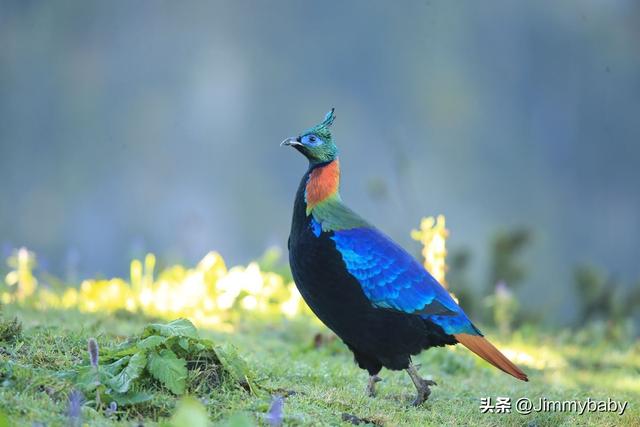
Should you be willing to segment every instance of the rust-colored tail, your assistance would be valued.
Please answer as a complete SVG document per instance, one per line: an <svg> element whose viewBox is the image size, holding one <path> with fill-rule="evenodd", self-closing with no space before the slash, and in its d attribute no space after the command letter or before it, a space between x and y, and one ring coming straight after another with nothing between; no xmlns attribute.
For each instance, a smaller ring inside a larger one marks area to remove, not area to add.
<svg viewBox="0 0 640 427"><path fill-rule="evenodd" d="M528 381L528 376L505 356L494 346L482 336L466 334L463 333L454 335L458 342L462 344L470 350L494 366L522 381Z"/></svg>

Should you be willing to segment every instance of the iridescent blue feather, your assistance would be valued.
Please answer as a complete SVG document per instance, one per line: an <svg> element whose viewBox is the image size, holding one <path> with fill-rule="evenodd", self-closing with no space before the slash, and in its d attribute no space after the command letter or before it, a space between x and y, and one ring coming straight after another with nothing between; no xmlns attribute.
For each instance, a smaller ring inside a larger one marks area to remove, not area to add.
<svg viewBox="0 0 640 427"><path fill-rule="evenodd" d="M310 222L310 226L313 234L317 237L319 237L321 233L322 229L321 224L312 217Z"/></svg>
<svg viewBox="0 0 640 427"><path fill-rule="evenodd" d="M476 335L481 334L448 293L412 256L386 236L374 228L361 227L352 229L336 230L332 236L350 274L358 280L365 294L376 307L391 309L417 315L430 320L442 327L447 334L466 333Z"/></svg>

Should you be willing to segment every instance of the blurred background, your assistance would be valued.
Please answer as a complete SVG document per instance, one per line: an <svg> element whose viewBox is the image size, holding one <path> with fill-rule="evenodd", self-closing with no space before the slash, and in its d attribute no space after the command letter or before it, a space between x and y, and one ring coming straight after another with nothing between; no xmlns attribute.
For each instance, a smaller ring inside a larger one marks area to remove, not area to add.
<svg viewBox="0 0 640 427"><path fill-rule="evenodd" d="M421 248L409 235L424 216L445 214L447 222L451 289L470 303L487 295L515 295L521 310L536 321L563 324L584 322L593 315L629 317L640 304L640 60L640 3L632 1L453 2L411 1L398 7L387 1L260 2L238 1L194 2L44 2L3 0L0 4L0 240L3 259L23 245L38 254L38 269L72 283L89 276L128 275L130 259L154 251L163 262L195 263L214 248L232 265L256 259L273 245L285 251L294 194L307 164L297 152L278 147L280 141L318 123L331 107L337 108L333 134L341 151L343 199L352 207L418 256Z"/></svg>

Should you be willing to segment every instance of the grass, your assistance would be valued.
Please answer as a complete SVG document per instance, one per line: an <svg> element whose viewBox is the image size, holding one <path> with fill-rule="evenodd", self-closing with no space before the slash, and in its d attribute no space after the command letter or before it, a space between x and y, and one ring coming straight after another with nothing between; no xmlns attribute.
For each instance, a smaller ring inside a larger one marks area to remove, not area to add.
<svg viewBox="0 0 640 427"><path fill-rule="evenodd" d="M612 343L600 337L584 333L576 337L568 332L546 335L534 329L521 330L505 342L494 340L499 347L521 352L519 357L530 377L530 383L522 383L494 369L463 348L429 350L414 360L422 365L421 372L438 382L427 404L417 408L409 406L414 394L413 386L405 373L382 370L383 382L378 384L378 398L372 399L364 396L367 374L355 366L350 353L338 340L328 340L318 347L314 343L314 335L328 331L309 319L292 320L276 319L242 319L232 332L200 330L202 336L235 345L251 367L264 392L253 396L234 383L224 383L197 396L205 405L212 423L224 423L239 413L247 415L262 426L273 395L284 395L284 425L353 425L342 417L385 426L420 425L510 425L516 426L577 425L640 425L640 346L638 342ZM6 305L3 309L2 341L0 345L0 408L15 425L68 425L67 397L74 385L58 374L87 363L87 339L95 336L101 349L112 346L139 332L151 319L125 313L89 315L70 310L34 311ZM553 412L520 415L513 410L509 414L481 413L479 406L481 397L500 397L560 400L611 399L630 402L624 414ZM94 426L156 425L165 422L173 413L178 398L158 386L153 386L153 400L136 406L120 408L112 416L85 406L82 413L84 422ZM22 323L22 328L10 323L15 315Z"/></svg>

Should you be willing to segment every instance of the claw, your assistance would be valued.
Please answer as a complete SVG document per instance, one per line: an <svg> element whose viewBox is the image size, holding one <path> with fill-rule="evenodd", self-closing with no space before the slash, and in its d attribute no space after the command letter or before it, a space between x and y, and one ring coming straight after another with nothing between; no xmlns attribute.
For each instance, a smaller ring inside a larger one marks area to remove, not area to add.
<svg viewBox="0 0 640 427"><path fill-rule="evenodd" d="M421 378L417 370L415 365L410 364L407 371L415 386L417 391L417 395L413 402L413 406L418 406L425 402L428 398L431 393L429 386L434 386L438 384L434 381Z"/></svg>

